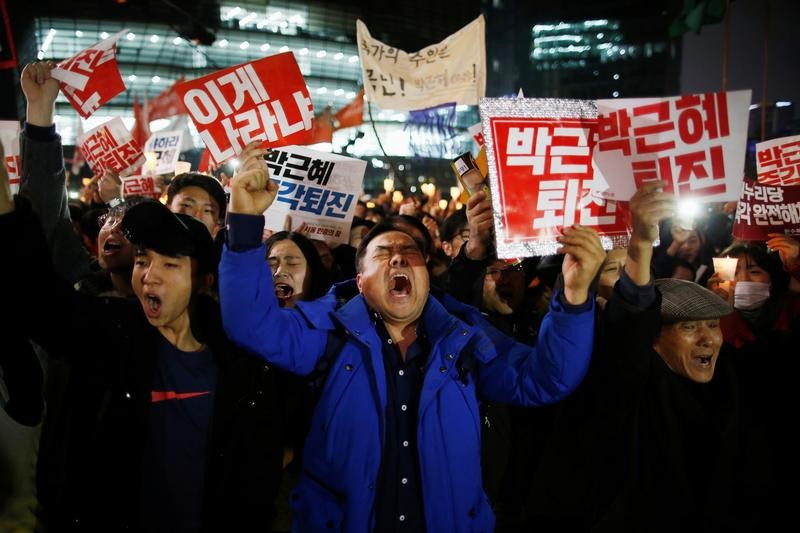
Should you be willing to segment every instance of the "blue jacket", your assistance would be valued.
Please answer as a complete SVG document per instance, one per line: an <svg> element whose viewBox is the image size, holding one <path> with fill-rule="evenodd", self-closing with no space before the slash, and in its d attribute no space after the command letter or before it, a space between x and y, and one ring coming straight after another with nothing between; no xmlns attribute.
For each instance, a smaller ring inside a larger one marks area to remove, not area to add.
<svg viewBox="0 0 800 533"><path fill-rule="evenodd" d="M220 295L224 325L230 339L275 365L302 376L312 372L325 351L330 331L336 329L345 336L343 347L331 367L313 416L304 451L302 476L291 497L297 532L330 531L367 532L375 526L373 507L383 445L386 385L380 340L371 321L363 297L359 295L338 309L333 294L315 301L299 303L296 310L281 309L277 304L270 271L264 260L264 246L239 252L225 248L220 266ZM428 532L473 532L494 530L494 516L481 485L480 458L480 424L477 395L492 401L533 406L555 402L567 396L580 383L588 367L593 341L594 312L591 304L579 312L565 310L557 293L542 326L536 348L520 344L491 327L476 310L445 297L446 306L430 295L421 319L431 348L419 404L417 436L426 525ZM459 376L459 361L466 357L475 361L475 371L465 380Z"/></svg>

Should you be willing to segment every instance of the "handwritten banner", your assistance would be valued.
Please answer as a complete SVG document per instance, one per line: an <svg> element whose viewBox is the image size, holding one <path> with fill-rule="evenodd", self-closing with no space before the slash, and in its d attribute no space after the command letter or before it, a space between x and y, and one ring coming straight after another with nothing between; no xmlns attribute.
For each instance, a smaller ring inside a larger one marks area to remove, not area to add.
<svg viewBox="0 0 800 533"><path fill-rule="evenodd" d="M383 108L404 111L431 107L451 102L473 106L485 95L486 79L485 21L482 15L469 24L440 42L413 53L409 53L374 39L362 21L357 20L357 37L362 73L367 99Z"/></svg>
<svg viewBox="0 0 800 533"><path fill-rule="evenodd" d="M598 123L596 106L591 101L542 99L488 99L482 99L479 106L487 152L490 187L493 202L498 256L502 258L523 257L554 254L560 245L556 240L561 228L575 224L593 227L597 230L606 249L627 245L629 236L627 211L621 203L596 197L591 192L594 188L592 154L595 147L595 133Z"/></svg>
<svg viewBox="0 0 800 533"><path fill-rule="evenodd" d="M758 182L765 185L775 185L792 186L800 184L800 136L793 136L765 141L756 145L756 153Z"/></svg>
<svg viewBox="0 0 800 533"><path fill-rule="evenodd" d="M144 152L155 154L156 165L154 169L154 174L165 174L175 172L175 166L179 159L183 138L183 131L168 131L152 134L145 145Z"/></svg>
<svg viewBox="0 0 800 533"><path fill-rule="evenodd" d="M19 191L21 172L21 163L19 137L20 129L20 124L16 121L0 121L0 141L2 145L6 167L8 174L11 194L15 194Z"/></svg>
<svg viewBox="0 0 800 533"><path fill-rule="evenodd" d="M748 90L655 98L598 100L597 144L594 156L596 168L596 193L604 198L627 201L644 182L662 179L671 184L666 190L679 196L700 198L704 201L720 201L737 200L743 176L750 94Z"/></svg>
<svg viewBox="0 0 800 533"><path fill-rule="evenodd" d="M142 150L124 125L120 117L116 117L92 129L79 136L78 140L81 150L93 173L97 176L102 175L106 169L112 169L123 175L142 165L145 160Z"/></svg>
<svg viewBox="0 0 800 533"><path fill-rule="evenodd" d="M306 236L334 243L348 243L349 231L358 197L361 192L366 165L366 161L318 151L299 146L290 146L280 149L274 149L266 156L272 179L279 187L277 199L265 214L266 228L275 231L282 230L286 215L291 215L293 224L306 223Z"/></svg>
<svg viewBox="0 0 800 533"><path fill-rule="evenodd" d="M782 233L795 236L800 235L800 187L768 186L745 181L738 204L732 233L735 238L745 240L765 241L769 238L767 233Z"/></svg>
<svg viewBox="0 0 800 533"><path fill-rule="evenodd" d="M247 144L253 141L262 141L262 146L276 147L292 144L305 144L310 143L314 117L313 106L303 77L292 53L286 52L228 68L200 78L182 83L176 87L181 99L214 161L221 164L239 154Z"/></svg>
<svg viewBox="0 0 800 533"><path fill-rule="evenodd" d="M124 30L86 49L74 56L60 63L51 71L51 75L60 82L60 89L70 103L83 118L88 118L98 109L125 89L116 60L116 42L128 30Z"/></svg>
<svg viewBox="0 0 800 533"><path fill-rule="evenodd" d="M161 197L160 190L155 186L155 182L153 176L130 176L132 177L122 179L123 189L123 197L127 197L133 195L150 197L157 200Z"/></svg>

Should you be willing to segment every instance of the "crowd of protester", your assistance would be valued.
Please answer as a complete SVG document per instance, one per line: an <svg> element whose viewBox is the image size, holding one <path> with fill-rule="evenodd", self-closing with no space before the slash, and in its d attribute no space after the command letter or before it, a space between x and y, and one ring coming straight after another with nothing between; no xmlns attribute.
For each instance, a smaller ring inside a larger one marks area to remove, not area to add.
<svg viewBox="0 0 800 533"><path fill-rule="evenodd" d="M493 246L493 204L483 191L442 208L437 199L410 195L398 204L387 194L358 203L347 243L336 246L309 237L288 219L284 232L266 232L262 214L276 197L260 147L248 146L232 179L190 172L164 182L162 202L140 197L120 198L120 178L112 172L88 180L79 203L68 200L61 142L52 118L58 85L43 62L26 66L21 83L29 107L21 137L22 187L12 198L5 171L0 168L0 234L5 252L1 273L10 305L3 321L0 357L0 531L343 531L764 531L792 522L791 487L797 454L790 417L796 413L797 348L800 334L800 241L778 233L766 242L733 241L730 205L711 206L691 224L673 219L676 199L658 182L642 187L630 201L631 234L628 248L604 251L594 230L578 226L563 229L557 256L499 260ZM721 281L712 257L738 258L734 281Z"/></svg>

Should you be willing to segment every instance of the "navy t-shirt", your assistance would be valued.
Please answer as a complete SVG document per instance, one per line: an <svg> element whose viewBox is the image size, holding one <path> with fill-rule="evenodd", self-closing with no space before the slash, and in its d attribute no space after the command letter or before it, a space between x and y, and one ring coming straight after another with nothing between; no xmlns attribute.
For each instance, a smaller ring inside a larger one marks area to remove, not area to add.
<svg viewBox="0 0 800 533"><path fill-rule="evenodd" d="M156 363L153 376L147 438L144 451L142 474L142 515L146 531L192 532L201 530L202 505L209 427L217 378L217 369L210 348L205 348L196 352L181 352L159 334Z"/></svg>

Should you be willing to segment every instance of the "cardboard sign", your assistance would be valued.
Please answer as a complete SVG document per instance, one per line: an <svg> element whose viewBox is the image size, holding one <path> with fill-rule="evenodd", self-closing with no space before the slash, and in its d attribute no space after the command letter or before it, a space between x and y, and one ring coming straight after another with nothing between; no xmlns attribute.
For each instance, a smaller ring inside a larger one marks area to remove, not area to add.
<svg viewBox="0 0 800 533"><path fill-rule="evenodd" d="M20 124L16 121L0 121L0 142L2 142L4 157L4 161L8 174L11 194L15 194L19 191L21 174L21 163L19 137L20 129Z"/></svg>
<svg viewBox="0 0 800 533"><path fill-rule="evenodd" d="M757 168L758 182L765 185L773 185L792 186L800 184L800 136L792 136L767 141L756 144Z"/></svg>
<svg viewBox="0 0 800 533"><path fill-rule="evenodd" d="M742 187L741 195L737 207L736 215L732 233L735 238L745 240L765 241L769 238L767 233L782 233L788 235L800 235L800 187L768 186L745 181Z"/></svg>
<svg viewBox="0 0 800 533"><path fill-rule="evenodd" d="M142 165L145 159L141 149L123 123L121 117L116 117L84 133L78 140L81 150L93 173L97 176L102 175L106 169L112 169L123 175Z"/></svg>
<svg viewBox="0 0 800 533"><path fill-rule="evenodd" d="M663 98L597 100L598 118L597 143L594 157L597 170L596 193L604 198L627 201L643 183L661 179L671 184L666 190L680 197L700 198L704 201L722 201L737 200L743 176L750 94L748 90L741 91L698 94Z"/></svg>
<svg viewBox="0 0 800 533"><path fill-rule="evenodd" d="M265 213L266 228L275 231L282 231L286 214L291 215L294 226L306 222L306 236L334 243L348 243L349 231L358 197L361 192L366 165L366 161L318 151L298 146L290 146L273 150L268 154L267 161L272 179L279 187L277 199Z"/></svg>
<svg viewBox="0 0 800 533"><path fill-rule="evenodd" d="M155 157L156 165L153 172L156 174L165 174L175 172L175 166L179 158L183 139L183 131L167 131L152 134L145 144L144 153L154 153Z"/></svg>
<svg viewBox="0 0 800 533"><path fill-rule="evenodd" d="M214 161L221 164L241 153L245 145L253 141L263 141L262 146L276 147L292 144L305 144L310 143L314 116L313 105L301 73L292 53L286 52L222 70L204 77L182 83L176 87L181 99Z"/></svg>
<svg viewBox="0 0 800 533"><path fill-rule="evenodd" d="M560 245L556 240L561 228L576 224L592 227L597 230L606 249L627 245L629 236L627 211L617 202L603 199L591 194L595 186L592 160L597 122L597 112L594 102L575 100L535 99L514 98L510 99L483 99L479 105L487 151L490 186L493 201L498 257L503 258L523 257L554 254Z"/></svg>
<svg viewBox="0 0 800 533"><path fill-rule="evenodd" d="M125 89L116 59L116 42L128 30L124 30L86 49L74 56L60 63L51 71L51 75L60 82L60 89L70 103L83 118L87 118L103 105Z"/></svg>
<svg viewBox="0 0 800 533"><path fill-rule="evenodd" d="M155 182L153 176L130 176L132 177L122 179L123 191L122 193L123 197L127 197L131 195L146 196L158 200L161 195L159 189L155 186Z"/></svg>
<svg viewBox="0 0 800 533"><path fill-rule="evenodd" d="M485 95L486 77L485 22L482 15L469 24L439 43L431 45L411 54L374 39L362 21L357 20L357 37L362 73L367 99L383 108L404 111L432 107L451 102L473 106Z"/></svg>

